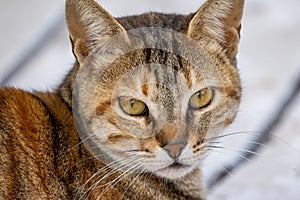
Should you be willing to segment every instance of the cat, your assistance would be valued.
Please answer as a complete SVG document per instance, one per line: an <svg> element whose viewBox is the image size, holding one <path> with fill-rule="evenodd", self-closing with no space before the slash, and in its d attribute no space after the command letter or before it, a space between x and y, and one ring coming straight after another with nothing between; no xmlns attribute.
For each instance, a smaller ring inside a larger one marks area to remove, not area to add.
<svg viewBox="0 0 300 200"><path fill-rule="evenodd" d="M174 199L205 199L205 188L201 171L201 162L213 147L219 132L233 122L241 99L241 89L236 57L240 36L241 20L244 4L244 0L207 0L196 13L185 15L151 13L115 19L93 0L66 0L66 21L76 63L56 92L47 93L37 92L31 93L18 89L5 87L0 89L0 199Z"/></svg>

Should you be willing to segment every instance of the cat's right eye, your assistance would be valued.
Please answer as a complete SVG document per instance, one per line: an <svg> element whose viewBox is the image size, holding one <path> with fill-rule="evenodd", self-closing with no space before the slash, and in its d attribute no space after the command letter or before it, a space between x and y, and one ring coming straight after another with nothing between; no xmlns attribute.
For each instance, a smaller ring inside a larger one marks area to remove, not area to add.
<svg viewBox="0 0 300 200"><path fill-rule="evenodd" d="M144 115L148 112L148 108L147 108L146 104L141 101L133 99L130 99L125 97L123 98L119 98L119 100L120 106L125 113L132 116L140 116Z"/></svg>

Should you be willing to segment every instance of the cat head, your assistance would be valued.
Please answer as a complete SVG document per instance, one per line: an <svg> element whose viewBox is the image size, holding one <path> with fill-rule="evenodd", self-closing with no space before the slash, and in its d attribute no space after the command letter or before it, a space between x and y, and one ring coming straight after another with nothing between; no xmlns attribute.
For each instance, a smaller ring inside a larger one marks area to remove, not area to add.
<svg viewBox="0 0 300 200"><path fill-rule="evenodd" d="M209 0L194 14L182 33L160 27L147 27L127 30L115 19L94 1L90 0L79 1L73 0L66 0L66 18L74 53L79 67L73 90L73 111L77 129L82 140L93 155L106 164L128 172L135 171L149 173L171 179L180 178L196 169L213 145L219 133L233 121L237 112L241 95L240 79L236 67L236 56L239 39L240 24L243 7L243 0Z"/></svg>

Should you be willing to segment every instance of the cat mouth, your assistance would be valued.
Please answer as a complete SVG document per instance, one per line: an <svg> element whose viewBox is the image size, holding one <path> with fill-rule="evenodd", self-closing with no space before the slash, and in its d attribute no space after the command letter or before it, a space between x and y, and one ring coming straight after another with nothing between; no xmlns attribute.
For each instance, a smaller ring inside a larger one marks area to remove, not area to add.
<svg viewBox="0 0 300 200"><path fill-rule="evenodd" d="M175 163L168 165L170 166L168 166L163 169L168 169L179 170L191 167L189 165L185 165L177 162L173 162Z"/></svg>
<svg viewBox="0 0 300 200"><path fill-rule="evenodd" d="M188 173L192 171L193 168L189 165L182 164L177 162L175 162L163 168L156 171L156 174L162 177L170 179L177 179L182 177Z"/></svg>

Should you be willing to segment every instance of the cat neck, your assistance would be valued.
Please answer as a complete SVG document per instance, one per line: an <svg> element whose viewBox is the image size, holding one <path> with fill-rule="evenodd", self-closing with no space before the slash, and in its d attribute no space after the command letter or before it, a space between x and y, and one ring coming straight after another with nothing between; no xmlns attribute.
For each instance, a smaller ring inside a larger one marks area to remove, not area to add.
<svg viewBox="0 0 300 200"><path fill-rule="evenodd" d="M105 169L105 165L91 155L80 141L74 124L74 120L70 109L63 99L54 93L38 93L37 96L44 102L52 117L55 129L53 135L56 139L56 145L52 148L56 156L56 175L64 184L66 190L71 192L76 198L87 194L91 197L97 197L101 195L110 199L113 192L113 199L153 199L154 195L158 199L204 199L204 187L201 182L201 173L199 169L193 170L195 171L179 180L168 180L160 178L150 174L125 174L121 171L116 171L109 176L107 176L111 171L107 168L100 173L101 169ZM93 187L101 178L99 177L104 177L98 184L104 187ZM97 173L99 174L91 179L92 176ZM89 191L92 187L94 191Z"/></svg>

